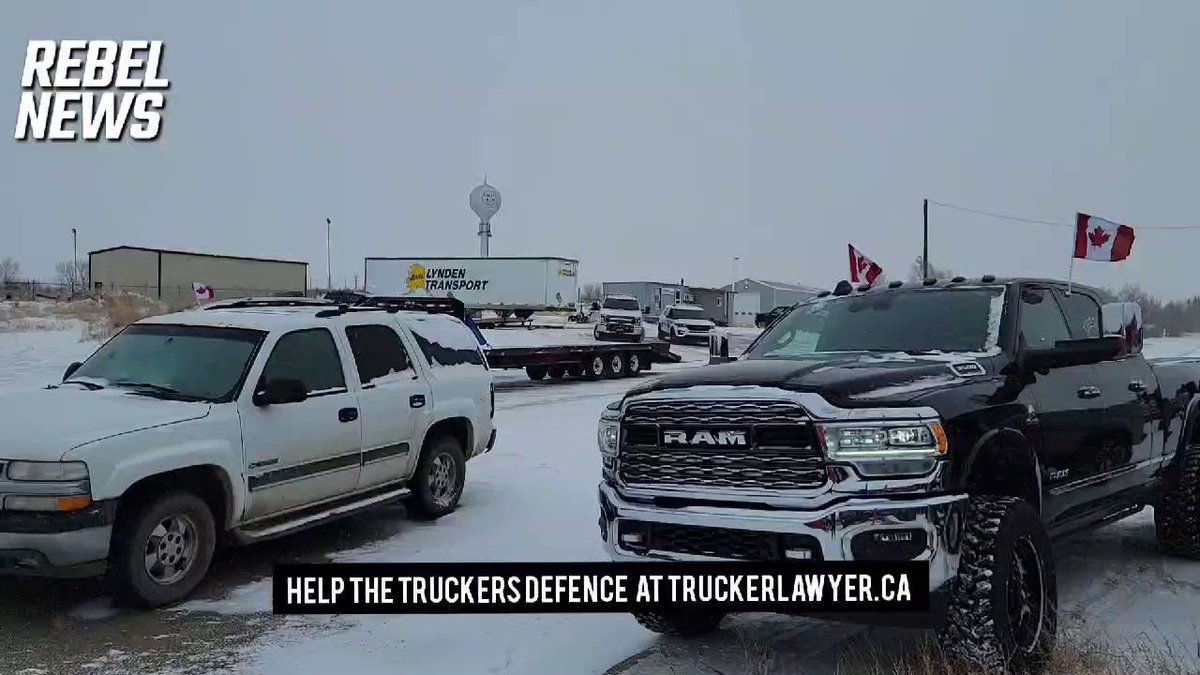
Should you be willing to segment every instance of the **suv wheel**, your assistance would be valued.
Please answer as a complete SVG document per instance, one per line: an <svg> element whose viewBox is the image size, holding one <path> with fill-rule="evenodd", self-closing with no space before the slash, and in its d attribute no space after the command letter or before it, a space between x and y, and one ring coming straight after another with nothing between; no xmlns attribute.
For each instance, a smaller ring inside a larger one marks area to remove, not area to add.
<svg viewBox="0 0 1200 675"><path fill-rule="evenodd" d="M1154 511L1157 538L1162 549L1170 554L1193 559L1200 559L1200 445L1188 444L1185 448L1176 482L1165 489Z"/></svg>
<svg viewBox="0 0 1200 675"><path fill-rule="evenodd" d="M684 612L656 611L652 612L634 612L633 615L637 622L649 630L660 634L686 638L697 637L710 633L718 629L724 617L724 613L696 611Z"/></svg>
<svg viewBox="0 0 1200 675"><path fill-rule="evenodd" d="M192 592L208 572L216 545L216 527L210 507L199 497L189 492L171 491L140 503L134 503L121 513L114 529L109 572L114 594L120 602L146 608L156 608L182 600Z"/></svg>
<svg viewBox="0 0 1200 675"><path fill-rule="evenodd" d="M1036 673L1046 670L1055 643L1057 594L1053 554L1048 537L1036 511L1026 501L1008 497L972 497L968 505L962 536L963 547L958 575L952 582L945 626L938 632L943 650L957 659L986 672Z"/></svg>
<svg viewBox="0 0 1200 675"><path fill-rule="evenodd" d="M461 497L465 483L466 461L458 440L448 435L443 435L434 440L422 451L412 482L412 494L406 502L411 513L418 518L431 520L439 518L455 510Z"/></svg>

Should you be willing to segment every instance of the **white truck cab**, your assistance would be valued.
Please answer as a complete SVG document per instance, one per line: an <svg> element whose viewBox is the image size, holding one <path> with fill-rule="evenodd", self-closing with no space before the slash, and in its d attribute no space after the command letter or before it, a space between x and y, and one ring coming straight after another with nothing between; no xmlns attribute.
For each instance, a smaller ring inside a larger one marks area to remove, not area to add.
<svg viewBox="0 0 1200 675"><path fill-rule="evenodd" d="M658 338L668 342L675 341L686 341L690 340L707 342L711 332L716 326L701 306L689 304L678 304L665 307L663 312L658 321Z"/></svg>
<svg viewBox="0 0 1200 675"><path fill-rule="evenodd" d="M415 517L437 518L455 509L463 490L466 461L494 447L494 388L487 362L473 333L454 316L263 298L140 320L110 339L82 364L72 364L61 382L41 390L0 395L0 410L7 439L0 456L0 573L46 576L88 576L108 571L119 599L143 606L160 606L185 598L205 576L218 542L247 543L275 537L402 498Z"/></svg>
<svg viewBox="0 0 1200 675"><path fill-rule="evenodd" d="M644 337L645 332L639 300L636 296L630 295L611 294L606 296L601 304L600 313L594 331L594 338L598 340L606 340L623 339L641 342Z"/></svg>

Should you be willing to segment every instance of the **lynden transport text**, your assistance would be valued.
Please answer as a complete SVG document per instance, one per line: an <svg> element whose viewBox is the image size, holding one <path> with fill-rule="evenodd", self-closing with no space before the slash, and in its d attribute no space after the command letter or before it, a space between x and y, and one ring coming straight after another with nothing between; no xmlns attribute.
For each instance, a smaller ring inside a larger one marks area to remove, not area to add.
<svg viewBox="0 0 1200 675"><path fill-rule="evenodd" d="M14 134L15 140L58 141L119 141L128 138L143 141L155 140L161 135L169 81L162 73L164 43L156 40L29 40L21 77L21 91Z"/></svg>

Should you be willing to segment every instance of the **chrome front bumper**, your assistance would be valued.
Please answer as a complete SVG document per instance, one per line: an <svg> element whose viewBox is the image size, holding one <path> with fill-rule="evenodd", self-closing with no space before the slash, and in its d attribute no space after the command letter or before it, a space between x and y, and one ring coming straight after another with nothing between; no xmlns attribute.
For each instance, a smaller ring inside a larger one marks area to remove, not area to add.
<svg viewBox="0 0 1200 675"><path fill-rule="evenodd" d="M601 483L599 489L601 512L599 524L608 554L614 561L695 560L713 560L717 558L654 550L632 550L619 541L620 522L656 523L801 536L817 545L821 560L832 561L854 560L851 543L857 535L867 532L921 528L927 534L925 551L913 559L929 562L929 585L931 592L940 589L957 574L960 555L960 535L967 495L946 495L917 499L881 498L857 498L816 510L760 509L699 505L668 508L625 498L612 484Z"/></svg>

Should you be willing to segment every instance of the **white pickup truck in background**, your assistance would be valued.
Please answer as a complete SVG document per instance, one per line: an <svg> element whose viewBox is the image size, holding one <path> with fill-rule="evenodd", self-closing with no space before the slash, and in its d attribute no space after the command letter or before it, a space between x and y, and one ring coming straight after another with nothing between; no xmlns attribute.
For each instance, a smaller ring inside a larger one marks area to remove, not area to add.
<svg viewBox="0 0 1200 675"><path fill-rule="evenodd" d="M312 301L278 298L239 301L137 321L107 342L82 364L71 364L61 383L39 391L1 396L6 441L0 455L0 573L46 576L89 576L108 572L119 600L146 607L162 606L185 598L205 576L218 544L258 542L402 498L414 516L434 519L455 510L464 487L466 461L494 447L494 389L488 364L473 333L455 317L374 307L350 308Z"/></svg>
<svg viewBox="0 0 1200 675"><path fill-rule="evenodd" d="M606 295L601 305L597 323L593 330L594 339L601 340L624 339L639 343L644 339L645 330L639 300L635 295Z"/></svg>

